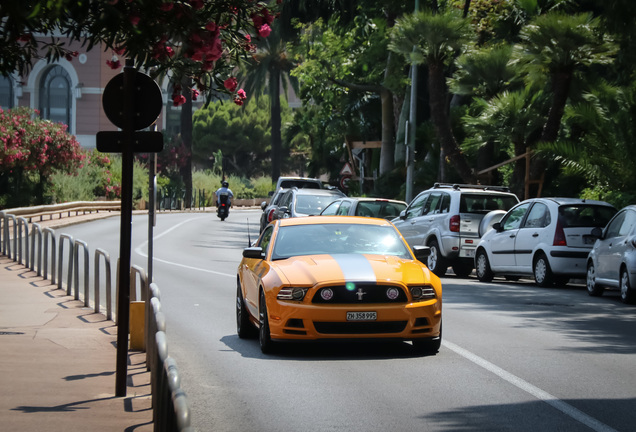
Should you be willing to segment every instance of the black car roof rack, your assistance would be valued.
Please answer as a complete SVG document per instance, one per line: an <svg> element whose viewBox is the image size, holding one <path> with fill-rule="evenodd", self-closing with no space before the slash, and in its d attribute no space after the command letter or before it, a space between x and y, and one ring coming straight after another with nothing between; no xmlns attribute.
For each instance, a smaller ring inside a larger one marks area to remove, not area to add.
<svg viewBox="0 0 636 432"><path fill-rule="evenodd" d="M504 192L510 192L509 187L502 186L480 185L461 184L445 183L435 183L433 187L436 188L451 188L454 190L460 190L463 188L470 188L475 189L490 190Z"/></svg>

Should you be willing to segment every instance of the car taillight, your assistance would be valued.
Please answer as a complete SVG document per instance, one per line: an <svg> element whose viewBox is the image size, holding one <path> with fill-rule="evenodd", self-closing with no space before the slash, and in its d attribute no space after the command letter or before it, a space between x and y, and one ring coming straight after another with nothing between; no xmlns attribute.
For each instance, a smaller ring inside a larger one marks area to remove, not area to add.
<svg viewBox="0 0 636 432"><path fill-rule="evenodd" d="M267 219L268 223L272 221L273 219L275 209L271 209L268 214L267 217Z"/></svg>
<svg viewBox="0 0 636 432"><path fill-rule="evenodd" d="M565 234L562 225L560 221L557 221L554 238L553 242L553 246L567 246L567 244Z"/></svg>
<svg viewBox="0 0 636 432"><path fill-rule="evenodd" d="M449 223L449 230L452 232L459 232L460 230L460 217L459 215L455 215L450 218Z"/></svg>

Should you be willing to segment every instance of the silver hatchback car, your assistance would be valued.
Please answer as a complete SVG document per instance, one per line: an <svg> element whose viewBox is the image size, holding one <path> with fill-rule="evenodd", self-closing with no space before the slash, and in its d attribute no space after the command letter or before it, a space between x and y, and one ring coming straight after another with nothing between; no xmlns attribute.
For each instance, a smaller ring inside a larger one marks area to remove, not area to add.
<svg viewBox="0 0 636 432"><path fill-rule="evenodd" d="M587 261L587 291L592 296L598 296L602 295L606 287L619 288L621 299L624 303L633 303L636 299L636 205L631 205L624 208L617 213L603 230L599 229L593 230L592 234L598 238L589 254Z"/></svg>

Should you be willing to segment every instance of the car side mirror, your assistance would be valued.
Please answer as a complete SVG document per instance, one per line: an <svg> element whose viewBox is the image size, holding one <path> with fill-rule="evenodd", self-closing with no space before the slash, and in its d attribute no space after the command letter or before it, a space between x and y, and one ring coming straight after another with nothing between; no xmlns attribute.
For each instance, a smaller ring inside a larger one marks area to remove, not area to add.
<svg viewBox="0 0 636 432"><path fill-rule="evenodd" d="M402 210L399 215L399 219L404 220L405 220L407 216L406 211L407 210Z"/></svg>
<svg viewBox="0 0 636 432"><path fill-rule="evenodd" d="M264 211L267 206L267 202L265 201L264 200L261 204L261 209Z"/></svg>
<svg viewBox="0 0 636 432"><path fill-rule="evenodd" d="M268 194L269 197L272 197L275 191L270 191Z"/></svg>
<svg viewBox="0 0 636 432"><path fill-rule="evenodd" d="M600 239L603 237L603 233L602 229L598 227L594 227L591 231L591 235L594 237L598 239Z"/></svg>
<svg viewBox="0 0 636 432"><path fill-rule="evenodd" d="M422 262L427 259L430 255L431 254L430 247L426 246L414 246L413 249L414 254L417 260Z"/></svg>
<svg viewBox="0 0 636 432"><path fill-rule="evenodd" d="M260 247L248 247L243 250L243 258L260 259L264 259L265 255L263 249Z"/></svg>
<svg viewBox="0 0 636 432"><path fill-rule="evenodd" d="M492 227L496 232L500 232L502 231L502 227L500 222L495 222Z"/></svg>

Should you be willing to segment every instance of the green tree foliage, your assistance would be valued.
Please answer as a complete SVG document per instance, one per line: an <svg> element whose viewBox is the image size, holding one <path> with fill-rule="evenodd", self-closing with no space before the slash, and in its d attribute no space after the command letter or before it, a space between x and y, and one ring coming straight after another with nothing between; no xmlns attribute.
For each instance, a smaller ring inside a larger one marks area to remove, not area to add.
<svg viewBox="0 0 636 432"><path fill-rule="evenodd" d="M101 44L116 54L110 62L113 68L119 68L119 55L134 59L136 65L161 76L169 71L175 83L181 83L184 77L189 77L200 91L209 93L230 92L223 84L239 63L250 55L251 46L246 36L267 37L275 14L265 2L246 0L119 0L97 1L57 0L27 0L23 1L3 1L0 10L0 73L7 75L17 70L21 74L27 73L34 61L41 57L53 62L65 57L71 61L76 54L58 37L35 37L52 33L80 42L89 49Z"/></svg>
<svg viewBox="0 0 636 432"><path fill-rule="evenodd" d="M224 159L223 166L226 173L233 173L243 176L257 176L269 171L270 161L268 157L271 143L271 130L269 118L269 98L265 96L251 101L240 107L234 104L220 101L214 102L194 113L193 128L193 155L195 163L200 167L212 167L213 161L209 158L220 151ZM291 112L284 99L281 103L283 123L289 123L291 119Z"/></svg>

